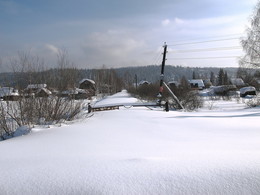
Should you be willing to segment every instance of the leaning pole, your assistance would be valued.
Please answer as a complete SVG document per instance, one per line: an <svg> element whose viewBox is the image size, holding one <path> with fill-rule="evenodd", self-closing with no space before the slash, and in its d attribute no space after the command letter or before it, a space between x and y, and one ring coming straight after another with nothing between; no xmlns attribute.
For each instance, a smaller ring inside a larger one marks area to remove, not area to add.
<svg viewBox="0 0 260 195"><path fill-rule="evenodd" d="M162 98L163 86L164 84L166 88L170 93L175 101L178 105L180 109L184 109L184 108L178 99L175 95L167 85L164 81L164 72L166 57L167 49L167 45L165 41L163 48L164 47L163 57L162 62L161 70L160 81L160 85L159 92L157 98L158 96L158 103L161 107Z"/></svg>
<svg viewBox="0 0 260 195"><path fill-rule="evenodd" d="M166 58L167 48L166 42L165 42L163 47L164 47L163 57L162 62L161 70L160 81L159 93L157 97L158 97L158 104L161 105L162 97L163 88L164 78L164 70Z"/></svg>

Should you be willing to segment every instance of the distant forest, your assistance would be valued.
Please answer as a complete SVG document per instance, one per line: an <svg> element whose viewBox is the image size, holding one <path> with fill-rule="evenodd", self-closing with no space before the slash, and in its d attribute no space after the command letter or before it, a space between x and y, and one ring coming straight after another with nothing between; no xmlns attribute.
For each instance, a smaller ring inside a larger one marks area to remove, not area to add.
<svg viewBox="0 0 260 195"><path fill-rule="evenodd" d="M18 85L25 88L28 82L36 84L47 82L46 77L49 81L50 78L54 78L58 76L58 69L51 69L46 71L40 72L29 73L30 77L34 77L29 79L28 78L28 72L24 73L0 73L0 86L6 86L15 87ZM161 66L149 65L150 66L133 67L129 67L110 69L104 69L104 71L108 70L112 70L116 73L117 77L121 78L125 83L134 83L137 78L137 82L141 81L146 80L153 83L158 81L160 78ZM196 78L209 79L212 72L217 76L220 69L221 68L213 67L202 68L198 67L187 67L166 65L164 78L166 82L176 80L174 81L178 81L184 76L188 79L192 79L196 74ZM69 69L66 71L73 73L75 78L75 82L79 82L82 78L88 78L96 81L96 72L100 71L100 69ZM223 68L225 72L227 72L229 78L236 77L236 75L238 68Z"/></svg>

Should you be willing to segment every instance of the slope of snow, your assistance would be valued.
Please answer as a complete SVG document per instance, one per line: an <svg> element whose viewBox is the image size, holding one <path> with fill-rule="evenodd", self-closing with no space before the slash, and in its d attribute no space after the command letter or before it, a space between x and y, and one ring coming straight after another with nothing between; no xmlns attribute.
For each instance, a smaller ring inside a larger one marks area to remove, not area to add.
<svg viewBox="0 0 260 195"><path fill-rule="evenodd" d="M259 125L260 109L246 109L244 104L219 101L215 106L215 110L204 109L197 112L184 112L178 111L166 112L144 108L132 108L128 109L123 107L118 110L97 112L91 117L74 124L44 129L36 128L28 135L0 142L0 163L1 167L0 182L0 194L157 194L217 194L248 194L260 194L260 131ZM124 91L99 102L99 106L111 103L134 103L138 101L131 97Z"/></svg>

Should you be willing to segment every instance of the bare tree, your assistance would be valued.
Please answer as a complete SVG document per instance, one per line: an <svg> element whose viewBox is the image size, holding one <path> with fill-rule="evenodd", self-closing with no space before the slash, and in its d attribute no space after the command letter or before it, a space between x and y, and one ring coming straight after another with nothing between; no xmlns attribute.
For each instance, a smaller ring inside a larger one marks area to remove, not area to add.
<svg viewBox="0 0 260 195"><path fill-rule="evenodd" d="M250 26L247 30L247 37L243 38L241 41L242 47L246 54L245 55L240 61L240 65L244 67L247 67L260 68L260 1L258 1L253 14L251 18L251 28Z"/></svg>
<svg viewBox="0 0 260 195"><path fill-rule="evenodd" d="M57 80L58 88L60 91L64 90L68 88L73 88L75 87L78 76L78 72L74 65L70 60L69 58L68 51L65 49L61 49L58 54L57 57L57 65L58 75L54 75L57 77L58 81Z"/></svg>

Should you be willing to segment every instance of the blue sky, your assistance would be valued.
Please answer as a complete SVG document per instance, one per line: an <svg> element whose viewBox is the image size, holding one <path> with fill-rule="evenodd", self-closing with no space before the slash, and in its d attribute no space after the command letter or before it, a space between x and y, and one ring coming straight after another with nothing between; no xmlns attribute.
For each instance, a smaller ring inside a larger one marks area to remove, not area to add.
<svg viewBox="0 0 260 195"><path fill-rule="evenodd" d="M241 50L233 47L239 46L239 37L243 36L257 0L195 0L133 0L129 1L119 0L6 0L0 0L0 57L2 62L1 71L8 71L9 61L17 56L17 52L26 52L44 59L47 67L52 67L56 65L58 51L62 49L68 51L70 61L78 68L98 68L104 65L108 67L136 66L154 64L160 64L162 47L164 41L169 45L168 59L167 64L189 66L238 66L237 58L191 59L186 58L195 58L233 56L243 55ZM232 46L232 50L223 50L179 53L179 51L209 48L222 48ZM229 40L188 45L173 46L177 43L186 43L221 39Z"/></svg>

